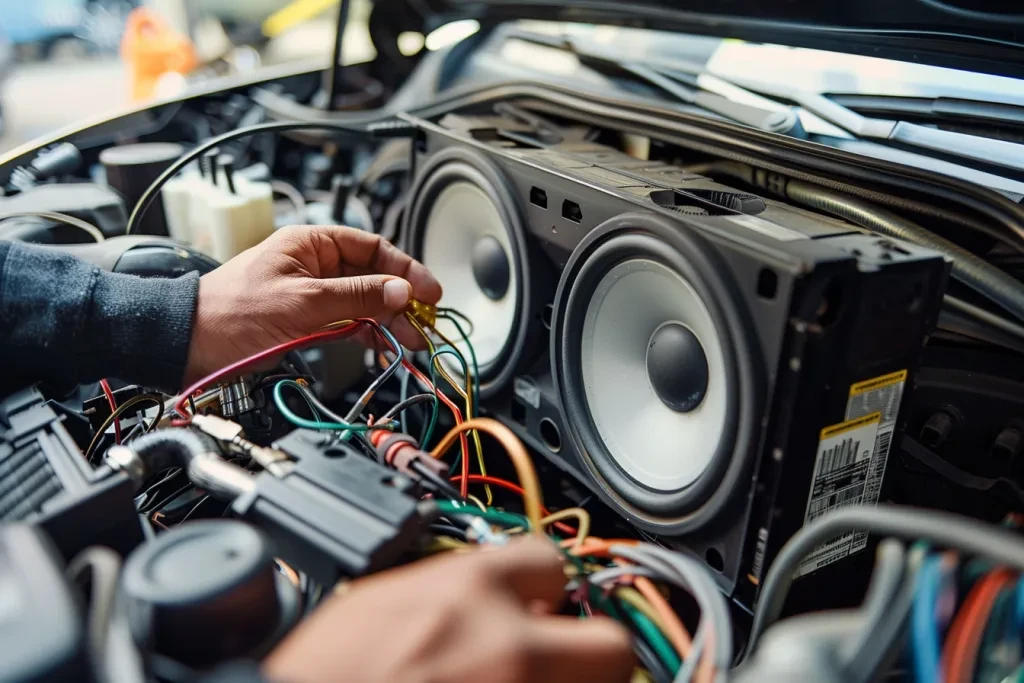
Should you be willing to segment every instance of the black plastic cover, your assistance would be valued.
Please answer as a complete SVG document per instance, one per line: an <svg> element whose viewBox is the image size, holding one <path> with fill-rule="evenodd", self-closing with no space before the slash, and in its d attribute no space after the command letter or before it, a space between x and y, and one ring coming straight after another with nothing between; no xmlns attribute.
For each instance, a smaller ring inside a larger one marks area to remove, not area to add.
<svg viewBox="0 0 1024 683"><path fill-rule="evenodd" d="M265 536L247 524L233 520L206 520L178 526L142 546L128 558L122 580L123 589L128 599L132 633L139 644L190 666L204 668L233 658L259 656L297 616L298 595L295 588L274 569L273 553Z"/></svg>
<svg viewBox="0 0 1024 683"><path fill-rule="evenodd" d="M310 430L295 430L274 445L297 460L295 470L281 478L265 472L257 477L255 491L236 500L233 505L234 512L265 530L275 542L280 557L325 585L332 585L341 576L359 576L390 567L413 544L425 526L417 511L418 502L416 484L409 478L368 459L357 451L335 441L332 437Z"/></svg>
<svg viewBox="0 0 1024 683"><path fill-rule="evenodd" d="M93 225L108 237L124 233L127 223L127 208L120 194L109 187L93 183L62 183L38 185L12 196L0 198L0 214L6 215L24 212L59 212L79 218ZM43 243L60 243L55 238L44 232L36 225L30 229L31 223L25 223L24 227L17 229L11 228L12 234L5 234L5 239L15 239ZM66 228L80 241L90 242L90 237L78 228Z"/></svg>
<svg viewBox="0 0 1024 683"><path fill-rule="evenodd" d="M45 536L36 528L23 524L0 526L0 683L88 683L95 680L87 658L85 631L80 608L74 589L64 576L62 564Z"/></svg>
<svg viewBox="0 0 1024 683"><path fill-rule="evenodd" d="M39 525L48 533L63 557L68 559L90 545L104 545L122 553L127 552L143 541L142 530L133 503L134 487L124 474L116 474L102 478L86 461L81 451L63 426L61 418L35 387L14 393L0 401L0 523L24 521Z"/></svg>

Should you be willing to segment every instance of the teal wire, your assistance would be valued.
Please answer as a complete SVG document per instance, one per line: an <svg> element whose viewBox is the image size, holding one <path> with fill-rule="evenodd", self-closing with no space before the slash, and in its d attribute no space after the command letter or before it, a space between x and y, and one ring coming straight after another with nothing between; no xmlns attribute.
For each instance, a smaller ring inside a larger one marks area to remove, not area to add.
<svg viewBox="0 0 1024 683"><path fill-rule="evenodd" d="M322 422L318 415L316 421L305 419L293 412L286 404L282 391L284 387L294 388L303 394L302 387L292 380L282 380L274 386L273 395L276 406L283 416L290 422L300 428L320 430L346 430L360 432L364 432L370 429L369 425L355 424L348 424L340 422ZM317 415L315 409L313 415ZM303 396L304 400L308 400Z"/></svg>
<svg viewBox="0 0 1024 683"><path fill-rule="evenodd" d="M463 514L482 518L491 523L511 527L517 527L530 528L529 520L521 515L492 508L488 508L486 511L471 505L467 505L452 501L437 501L438 508L443 515Z"/></svg>
<svg viewBox="0 0 1024 683"><path fill-rule="evenodd" d="M677 673L681 666L680 657L662 632L645 614L626 602L621 602L620 605L627 615L654 650L673 676Z"/></svg>

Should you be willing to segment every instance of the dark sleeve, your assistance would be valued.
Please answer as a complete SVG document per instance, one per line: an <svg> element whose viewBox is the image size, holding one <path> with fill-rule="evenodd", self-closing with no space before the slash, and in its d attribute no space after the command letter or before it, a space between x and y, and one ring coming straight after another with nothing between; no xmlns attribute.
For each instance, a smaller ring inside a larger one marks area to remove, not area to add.
<svg viewBox="0 0 1024 683"><path fill-rule="evenodd" d="M0 385L8 389L42 380L57 384L84 383L110 377L171 391L179 390L185 369L198 290L198 274L193 273L176 279L144 278L107 272L74 257L44 247L0 241L0 351L3 359L0 371Z"/></svg>

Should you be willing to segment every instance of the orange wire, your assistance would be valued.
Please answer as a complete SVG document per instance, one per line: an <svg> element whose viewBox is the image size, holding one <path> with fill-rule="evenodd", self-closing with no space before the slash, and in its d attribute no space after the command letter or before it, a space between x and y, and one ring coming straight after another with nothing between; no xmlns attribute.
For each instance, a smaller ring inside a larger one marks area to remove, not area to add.
<svg viewBox="0 0 1024 683"><path fill-rule="evenodd" d="M568 539L560 543L560 547L569 548L572 555L579 557L583 556L604 557L610 557L610 547L616 545L636 546L640 543L635 539L603 539L595 537L588 537L584 544L574 548L575 539Z"/></svg>
<svg viewBox="0 0 1024 683"><path fill-rule="evenodd" d="M687 658L690 654L692 642L691 636L663 595L646 576L637 576L632 579L634 586L659 614L665 628L665 634L683 659Z"/></svg>
<svg viewBox="0 0 1024 683"><path fill-rule="evenodd" d="M985 626L1000 592L1012 582L1012 573L1005 569L998 569L988 574L976 583L967 596L946 638L943 659L944 680L948 683L968 683L972 680L979 648L985 631Z"/></svg>

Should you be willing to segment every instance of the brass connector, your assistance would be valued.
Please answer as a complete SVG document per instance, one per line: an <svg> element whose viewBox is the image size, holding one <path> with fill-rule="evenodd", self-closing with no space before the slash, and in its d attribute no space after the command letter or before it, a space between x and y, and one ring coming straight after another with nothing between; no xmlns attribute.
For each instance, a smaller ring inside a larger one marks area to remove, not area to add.
<svg viewBox="0 0 1024 683"><path fill-rule="evenodd" d="M407 312L418 322L425 327L434 327L437 319L437 308L435 305L427 304L413 298L407 308Z"/></svg>

